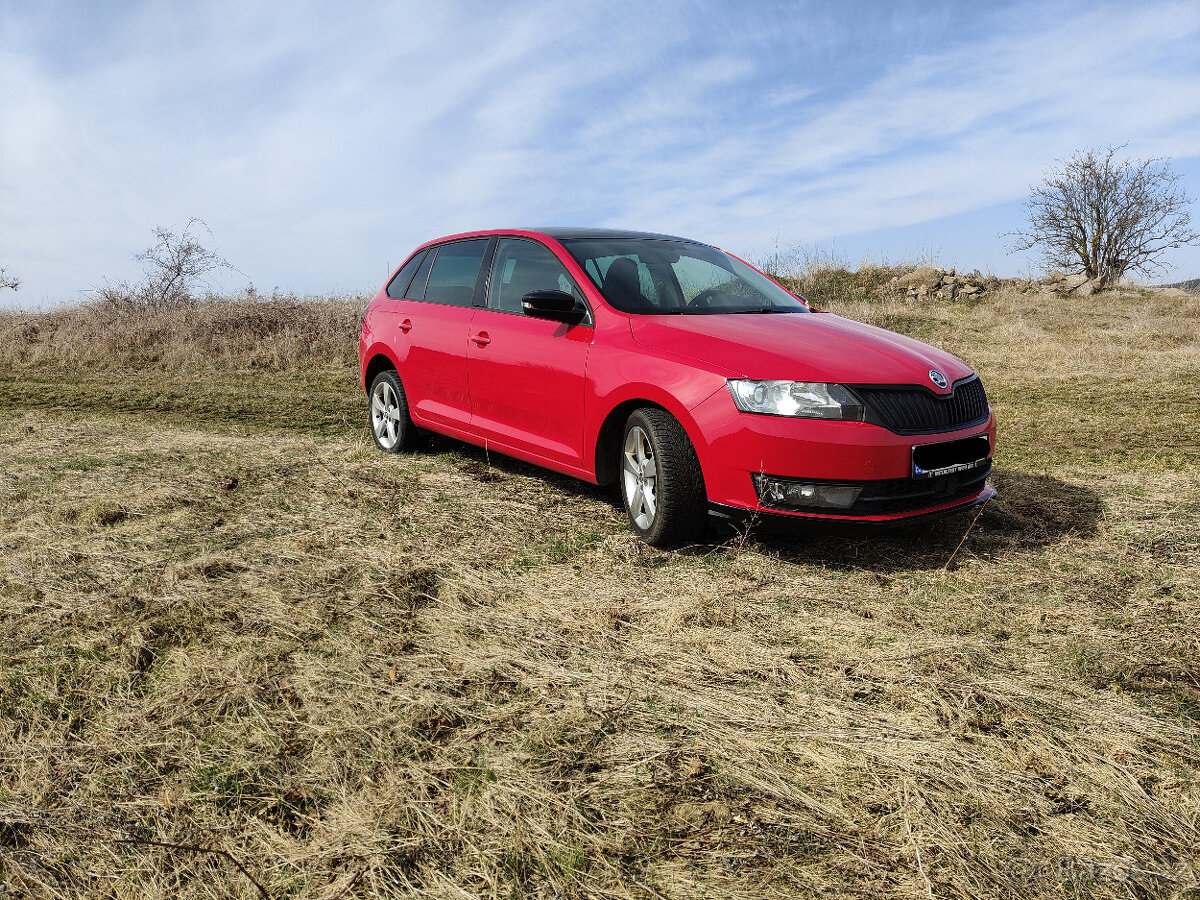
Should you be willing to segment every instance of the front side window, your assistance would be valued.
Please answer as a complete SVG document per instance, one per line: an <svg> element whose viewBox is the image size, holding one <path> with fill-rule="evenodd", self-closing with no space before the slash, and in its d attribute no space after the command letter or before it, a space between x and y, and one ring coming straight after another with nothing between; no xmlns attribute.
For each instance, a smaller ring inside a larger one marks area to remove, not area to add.
<svg viewBox="0 0 1200 900"><path fill-rule="evenodd" d="M437 254L429 273L428 283L424 293L424 299L429 302L460 306L471 306L476 282L488 243L488 239L472 239L443 245L437 248Z"/></svg>
<svg viewBox="0 0 1200 900"><path fill-rule="evenodd" d="M563 244L612 306L624 312L639 314L808 313L810 309L793 295L748 265L712 247L681 241L658 239L570 239Z"/></svg>
<svg viewBox="0 0 1200 900"><path fill-rule="evenodd" d="M529 240L505 238L499 241L489 283L487 308L508 312L523 313L521 298L531 291L558 290L578 296L573 283L559 260L544 246Z"/></svg>

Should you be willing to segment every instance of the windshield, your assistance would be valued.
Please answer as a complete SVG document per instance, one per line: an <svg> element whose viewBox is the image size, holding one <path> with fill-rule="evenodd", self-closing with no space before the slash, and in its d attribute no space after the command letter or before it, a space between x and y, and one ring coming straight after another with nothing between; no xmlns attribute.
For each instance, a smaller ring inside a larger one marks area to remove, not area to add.
<svg viewBox="0 0 1200 900"><path fill-rule="evenodd" d="M811 311L800 300L751 267L712 247L681 241L646 239L584 239L563 241L564 246L611 305L626 313L650 315L677 314L781 313L805 313Z"/></svg>

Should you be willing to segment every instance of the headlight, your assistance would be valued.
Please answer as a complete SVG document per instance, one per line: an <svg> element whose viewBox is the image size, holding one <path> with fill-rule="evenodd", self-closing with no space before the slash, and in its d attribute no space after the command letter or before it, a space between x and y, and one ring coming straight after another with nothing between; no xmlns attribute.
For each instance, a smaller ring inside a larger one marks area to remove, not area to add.
<svg viewBox="0 0 1200 900"><path fill-rule="evenodd" d="M771 415L851 421L863 421L862 405L847 388L839 384L770 380L733 379L728 381L729 390L738 409L745 412Z"/></svg>

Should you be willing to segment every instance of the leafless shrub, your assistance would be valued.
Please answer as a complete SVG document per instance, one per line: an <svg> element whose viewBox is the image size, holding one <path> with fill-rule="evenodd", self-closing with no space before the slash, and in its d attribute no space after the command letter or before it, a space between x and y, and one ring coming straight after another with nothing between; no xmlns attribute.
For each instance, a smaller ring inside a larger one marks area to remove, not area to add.
<svg viewBox="0 0 1200 900"><path fill-rule="evenodd" d="M777 246L772 253L753 259L754 264L788 289L802 295L811 303L819 308L826 309L841 302L874 301L891 296L890 284L893 278L907 274L917 268L918 263L912 262L893 263L864 261L856 267L835 253L797 246L782 252Z"/></svg>
<svg viewBox="0 0 1200 900"><path fill-rule="evenodd" d="M196 232L203 230L212 238L212 231L202 219L192 217L180 232L161 226L154 228L155 242L133 258L146 265L142 280L132 283L123 281L96 289L97 299L102 303L117 306L137 306L146 307L179 305L195 299L198 287L210 292L216 288L210 276L223 270L238 272L224 257L201 242Z"/></svg>
<svg viewBox="0 0 1200 900"><path fill-rule="evenodd" d="M0 291L7 290L15 291L19 289L21 283L19 279L8 274L7 267L0 267Z"/></svg>
<svg viewBox="0 0 1200 900"><path fill-rule="evenodd" d="M1090 150L1079 152L1048 174L1042 183L1032 187L1026 206L1029 228L1012 233L1011 251L1039 249L1048 268L1079 272L1098 281L1101 288L1109 287L1127 273L1155 274L1166 270L1161 258L1165 252L1195 242L1200 236L1190 228L1189 198L1179 185L1180 177L1164 159L1117 160L1121 147L1110 147L1104 151Z"/></svg>

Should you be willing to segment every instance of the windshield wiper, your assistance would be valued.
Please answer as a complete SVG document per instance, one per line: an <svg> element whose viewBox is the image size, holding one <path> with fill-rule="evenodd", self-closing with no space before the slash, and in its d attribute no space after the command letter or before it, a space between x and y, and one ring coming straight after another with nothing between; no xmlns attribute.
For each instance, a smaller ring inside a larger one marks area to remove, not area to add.
<svg viewBox="0 0 1200 900"><path fill-rule="evenodd" d="M731 311L734 314L764 314L787 313L798 312L801 310L795 309L796 310L779 307L756 307L758 308L742 309Z"/></svg>

